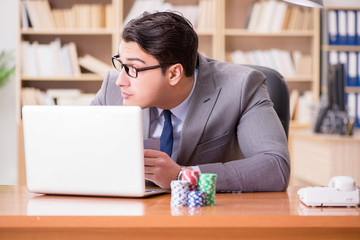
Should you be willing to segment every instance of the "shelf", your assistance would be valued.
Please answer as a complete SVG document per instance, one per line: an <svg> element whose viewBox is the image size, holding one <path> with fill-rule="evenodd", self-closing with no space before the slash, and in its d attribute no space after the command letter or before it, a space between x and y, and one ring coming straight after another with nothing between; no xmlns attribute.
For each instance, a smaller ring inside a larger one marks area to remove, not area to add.
<svg viewBox="0 0 360 240"><path fill-rule="evenodd" d="M324 6L324 10L360 10L360 6L332 6L328 5L330 6ZM344 4L343 2L342 4Z"/></svg>
<svg viewBox="0 0 360 240"><path fill-rule="evenodd" d="M360 52L360 46L358 45L323 45L322 48L323 51L337 51L354 52Z"/></svg>
<svg viewBox="0 0 360 240"><path fill-rule="evenodd" d="M291 120L290 123L290 129L307 129L312 127L312 125L307 123L306 124L302 123L300 123L296 121Z"/></svg>
<svg viewBox="0 0 360 240"><path fill-rule="evenodd" d="M30 29L26 30L21 30L21 34L24 35L112 35L114 30L112 29L51 29L47 30L41 29Z"/></svg>
<svg viewBox="0 0 360 240"><path fill-rule="evenodd" d="M38 77L27 76L23 76L21 77L22 81L65 81L102 81L104 77L96 74L88 73L82 73L80 77L74 76L66 76L48 77Z"/></svg>
<svg viewBox="0 0 360 240"><path fill-rule="evenodd" d="M196 29L196 33L201 36L205 36L209 35L211 36L216 34L216 30L214 29Z"/></svg>
<svg viewBox="0 0 360 240"><path fill-rule="evenodd" d="M268 32L252 32L245 29L225 29L225 35L230 36L241 36L260 37L313 37L313 32L312 30L306 31L284 31L276 33L272 32L266 33Z"/></svg>
<svg viewBox="0 0 360 240"><path fill-rule="evenodd" d="M348 86L346 87L345 88L345 92L348 93L360 93L360 87L354 87Z"/></svg>
<svg viewBox="0 0 360 240"><path fill-rule="evenodd" d="M311 75L298 75L300 76L290 77L283 77L285 78L287 82L312 82L313 80Z"/></svg>

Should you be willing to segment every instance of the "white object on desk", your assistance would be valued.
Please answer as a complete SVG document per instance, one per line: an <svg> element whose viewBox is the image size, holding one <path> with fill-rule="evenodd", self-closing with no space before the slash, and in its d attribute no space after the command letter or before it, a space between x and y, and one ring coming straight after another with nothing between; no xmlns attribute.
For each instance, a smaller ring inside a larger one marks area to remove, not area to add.
<svg viewBox="0 0 360 240"><path fill-rule="evenodd" d="M298 194L301 200L305 205L310 206L357 206L359 203L359 191L356 187L355 180L350 177L346 176L338 176L331 179L329 183L328 187L308 187L299 189Z"/></svg>

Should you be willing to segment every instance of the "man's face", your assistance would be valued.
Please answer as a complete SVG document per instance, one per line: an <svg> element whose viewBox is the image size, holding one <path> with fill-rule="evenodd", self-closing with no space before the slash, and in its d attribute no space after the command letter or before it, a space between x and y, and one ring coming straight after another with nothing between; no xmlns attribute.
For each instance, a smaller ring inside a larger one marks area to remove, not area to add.
<svg viewBox="0 0 360 240"><path fill-rule="evenodd" d="M166 84L167 86L166 78L162 73L161 67L159 68L138 72L137 78L131 78L126 72L124 67L119 74L116 84L121 88L123 100L123 105L128 106L136 105L144 108L163 105L164 97L163 97L166 92ZM124 64L132 66L136 68L140 68L157 65L160 63L151 55L142 50L137 43L121 41L119 48L119 60Z"/></svg>

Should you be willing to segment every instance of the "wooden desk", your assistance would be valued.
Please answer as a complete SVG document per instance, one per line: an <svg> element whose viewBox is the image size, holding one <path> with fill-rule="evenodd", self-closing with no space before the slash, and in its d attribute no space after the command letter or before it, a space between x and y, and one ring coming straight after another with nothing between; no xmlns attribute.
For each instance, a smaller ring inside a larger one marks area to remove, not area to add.
<svg viewBox="0 0 360 240"><path fill-rule="evenodd" d="M191 209L186 207L171 210L169 194L143 199L57 196L43 196L29 193L24 187L10 186L0 186L0 240L13 239L172 239L276 239L360 239L360 213L358 208L308 208L301 204L297 195L298 188L290 187L287 192L269 193L216 194L216 206Z"/></svg>

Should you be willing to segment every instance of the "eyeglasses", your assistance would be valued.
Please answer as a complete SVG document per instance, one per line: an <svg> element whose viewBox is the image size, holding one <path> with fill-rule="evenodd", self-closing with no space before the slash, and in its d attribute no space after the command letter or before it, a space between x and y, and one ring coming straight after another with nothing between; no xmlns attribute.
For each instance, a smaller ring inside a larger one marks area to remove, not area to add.
<svg viewBox="0 0 360 240"><path fill-rule="evenodd" d="M128 64L124 64L118 59L119 57L119 55L115 55L111 57L112 59L112 63L115 69L116 69L121 72L121 71L124 67L125 71L129 77L136 78L138 77L138 72L154 69L161 67L172 65L171 63L168 63L151 66L141 68L137 68L132 66Z"/></svg>

